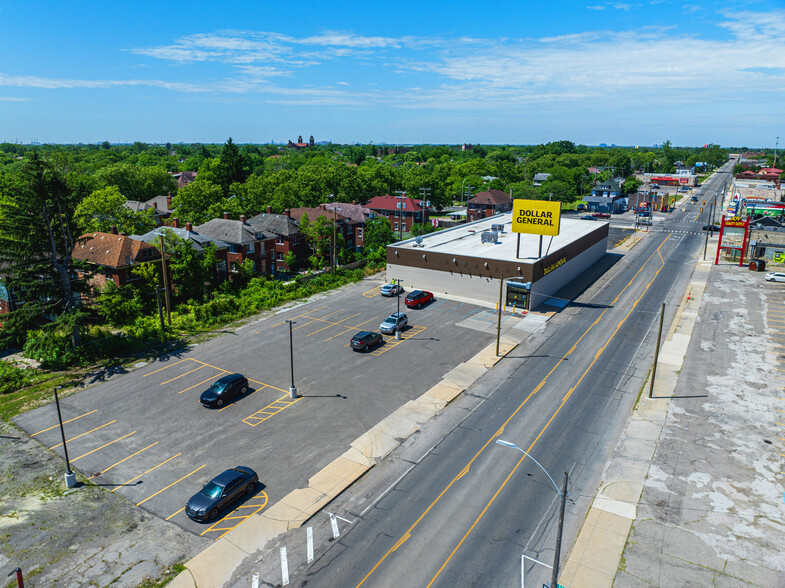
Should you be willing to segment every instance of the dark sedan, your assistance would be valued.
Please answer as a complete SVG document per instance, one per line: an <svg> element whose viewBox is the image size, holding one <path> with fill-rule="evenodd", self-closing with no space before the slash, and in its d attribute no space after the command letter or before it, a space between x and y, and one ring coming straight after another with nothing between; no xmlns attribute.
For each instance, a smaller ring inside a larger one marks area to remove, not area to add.
<svg viewBox="0 0 785 588"><path fill-rule="evenodd" d="M203 405L210 408L215 407L219 408L227 402L239 395L243 395L248 389L248 380L241 374L235 373L224 376L211 385L208 389L201 394L200 401Z"/></svg>
<svg viewBox="0 0 785 588"><path fill-rule="evenodd" d="M223 509L244 495L251 495L254 491L258 482L258 476L250 467L238 466L234 468L226 470L214 478L203 487L201 491L190 498L187 503L185 509L187 516L196 521L213 521Z"/></svg>
<svg viewBox="0 0 785 588"><path fill-rule="evenodd" d="M362 350L367 352L372 347L374 347L382 343L383 338L380 332L360 331L353 336L350 342L351 348L355 350Z"/></svg>
<svg viewBox="0 0 785 588"><path fill-rule="evenodd" d="M719 232L721 227L718 225L704 225L701 230L708 231L710 231L708 230Z"/></svg>

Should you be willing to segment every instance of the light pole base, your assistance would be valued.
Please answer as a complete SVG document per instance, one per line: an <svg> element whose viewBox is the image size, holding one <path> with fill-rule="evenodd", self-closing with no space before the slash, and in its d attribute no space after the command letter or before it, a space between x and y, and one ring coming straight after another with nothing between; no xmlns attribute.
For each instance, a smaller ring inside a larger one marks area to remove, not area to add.
<svg viewBox="0 0 785 588"><path fill-rule="evenodd" d="M66 472L64 475L65 483L68 488L72 488L76 487L77 483L76 474L72 472Z"/></svg>
<svg viewBox="0 0 785 588"><path fill-rule="evenodd" d="M293 386L289 388L289 397L293 399L298 397L297 388Z"/></svg>
<svg viewBox="0 0 785 588"><path fill-rule="evenodd" d="M399 341L401 340L401 331L399 330L397 330L395 334L395 339Z"/></svg>

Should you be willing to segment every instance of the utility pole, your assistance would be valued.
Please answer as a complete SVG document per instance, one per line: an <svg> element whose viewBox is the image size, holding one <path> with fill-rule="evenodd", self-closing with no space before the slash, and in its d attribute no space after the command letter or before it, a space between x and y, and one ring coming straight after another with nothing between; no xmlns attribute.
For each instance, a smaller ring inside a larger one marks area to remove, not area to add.
<svg viewBox="0 0 785 588"><path fill-rule="evenodd" d="M656 346L651 379L650 378L649 398L653 398L653 389L656 372L659 351L664 317L665 304L663 301L660 316L659 327Z"/></svg>
<svg viewBox="0 0 785 588"><path fill-rule="evenodd" d="M54 387L54 394L58 418L66 464L66 468L65 481L68 488L72 488L76 486L76 476L72 471L70 467L70 462L67 450L67 445L64 430L58 394L58 390L63 387L58 385Z"/></svg>
<svg viewBox="0 0 785 588"><path fill-rule="evenodd" d="M500 345L500 328L502 309L502 304L503 284L504 278L501 274L499 278L500 282L499 297L498 309L497 326L496 349L496 356L499 357Z"/></svg>
<svg viewBox="0 0 785 588"><path fill-rule="evenodd" d="M560 552L562 539L564 516L566 504L568 477L568 472L565 472L563 487L561 494L561 498L558 527L551 581L551 588L558 588L558 578L560 559Z"/></svg>
<svg viewBox="0 0 785 588"><path fill-rule="evenodd" d="M426 207L425 203L426 201L426 197L428 197L428 206L430 206L430 202L431 188L420 187L421 212L422 228L423 228L422 233L425 233L425 211Z"/></svg>
<svg viewBox="0 0 785 588"><path fill-rule="evenodd" d="M775 149L775 153L773 167L776 167L777 159L777 153L778 143L779 137L776 138Z"/></svg>
<svg viewBox="0 0 785 588"><path fill-rule="evenodd" d="M395 190L396 194L398 214L399 222L398 221L399 229L399 241L403 240L402 239L403 225L404 224L405 214L406 192L401 190Z"/></svg>
<svg viewBox="0 0 785 588"><path fill-rule="evenodd" d="M171 327L171 310L170 291L167 267L166 262L165 243L164 232L159 233L161 248L161 260L163 281L165 290L165 298L167 318L167 322Z"/></svg>

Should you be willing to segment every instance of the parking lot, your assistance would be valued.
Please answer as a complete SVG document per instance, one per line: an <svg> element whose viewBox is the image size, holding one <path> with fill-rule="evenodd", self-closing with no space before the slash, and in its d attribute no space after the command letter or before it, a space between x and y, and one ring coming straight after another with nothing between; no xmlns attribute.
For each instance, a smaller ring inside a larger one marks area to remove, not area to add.
<svg viewBox="0 0 785 588"><path fill-rule="evenodd" d="M124 496L133 503L196 534L217 538L294 489L306 485L309 477L346 450L349 443L407 401L422 394L452 368L475 354L495 337L496 315L486 308L439 298L420 310L406 309L401 299L401 311L407 313L409 323L400 341L385 334L383 344L367 353L353 351L349 346L350 337L359 330L377 330L386 316L397 310L397 299L379 296L380 280L368 280L244 326L178 354L167 356L60 401L71 466L95 483ZM210 524L192 522L183 511L187 499L212 477L236 464L250 466L260 475L257 491ZM61 455L63 450L54 404L21 415L14 421L46 447ZM243 372L251 385L246 394L218 409L207 409L199 403L199 395L217 378L232 372ZM290 400L290 341L288 320L292 320L295 382L300 396Z"/></svg>

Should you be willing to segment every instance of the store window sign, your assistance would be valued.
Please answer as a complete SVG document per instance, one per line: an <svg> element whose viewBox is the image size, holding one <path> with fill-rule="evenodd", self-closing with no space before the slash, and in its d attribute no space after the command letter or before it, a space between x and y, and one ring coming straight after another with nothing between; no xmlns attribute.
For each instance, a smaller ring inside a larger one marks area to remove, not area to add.
<svg viewBox="0 0 785 588"><path fill-rule="evenodd" d="M785 251L776 251L773 255L773 261L776 263L785 263Z"/></svg>

